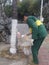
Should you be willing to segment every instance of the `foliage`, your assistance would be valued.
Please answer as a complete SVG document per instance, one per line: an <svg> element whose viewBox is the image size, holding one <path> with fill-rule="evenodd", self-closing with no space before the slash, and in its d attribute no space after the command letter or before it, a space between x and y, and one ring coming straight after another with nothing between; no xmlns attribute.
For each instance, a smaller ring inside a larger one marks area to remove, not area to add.
<svg viewBox="0 0 49 65"><path fill-rule="evenodd" d="M33 15L33 12L37 17L40 16L40 11L41 3L40 5L41 1L42 0L22 0L22 2L18 2L17 6L16 4L17 8L17 12L15 13L18 13L18 19L22 19L25 12L26 13L30 13L28 14ZM48 3L48 0L43 0L44 2L43 15L45 19L45 21L49 21L48 18L49 20L48 16L49 18L48 12L47 14L47 10L49 12L48 8L49 10L49 6L44 4ZM8 17L12 16L12 6L8 5L5 7L5 12Z"/></svg>
<svg viewBox="0 0 49 65"><path fill-rule="evenodd" d="M47 29L48 31L49 29L49 1L47 0L44 6L43 11L44 22Z"/></svg>
<svg viewBox="0 0 49 65"><path fill-rule="evenodd" d="M22 16L22 18L25 12L26 14L26 12L30 14L31 16L34 12L35 15L39 16L40 12L39 14L40 10L40 0L24 0L18 4L18 14Z"/></svg>
<svg viewBox="0 0 49 65"><path fill-rule="evenodd" d="M9 17L13 16L12 15L12 6L10 5L5 6L5 10L4 8L5 14Z"/></svg>
<svg viewBox="0 0 49 65"><path fill-rule="evenodd" d="M46 23L49 22L49 2L47 3L46 3L43 9L43 17L46 19L44 20Z"/></svg>
<svg viewBox="0 0 49 65"><path fill-rule="evenodd" d="M39 14L40 10L40 0L23 0L23 1L18 3L18 6L16 5L17 6L18 18L22 19L22 18L25 12L26 14L26 12L29 13L31 16L34 12L35 15L39 15L40 13ZM5 12L8 17L10 17L12 14L12 6L8 5L5 7Z"/></svg>

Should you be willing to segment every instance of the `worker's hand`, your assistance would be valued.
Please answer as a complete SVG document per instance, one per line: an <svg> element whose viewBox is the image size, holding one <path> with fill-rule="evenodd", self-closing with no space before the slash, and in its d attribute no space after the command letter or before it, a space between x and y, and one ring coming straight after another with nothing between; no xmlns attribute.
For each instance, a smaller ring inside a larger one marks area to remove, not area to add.
<svg viewBox="0 0 49 65"><path fill-rule="evenodd" d="M19 32L17 32L17 37L20 38L21 38L21 33Z"/></svg>
<svg viewBox="0 0 49 65"><path fill-rule="evenodd" d="M23 39L28 40L28 36L26 34L21 36L23 37L21 38L25 38Z"/></svg>

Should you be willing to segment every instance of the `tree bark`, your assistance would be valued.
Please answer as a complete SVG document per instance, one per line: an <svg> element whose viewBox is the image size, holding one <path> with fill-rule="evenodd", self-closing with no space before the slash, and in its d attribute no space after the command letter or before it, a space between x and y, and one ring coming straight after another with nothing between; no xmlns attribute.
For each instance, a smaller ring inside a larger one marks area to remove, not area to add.
<svg viewBox="0 0 49 65"><path fill-rule="evenodd" d="M16 19L17 17L17 0L13 0L13 6L12 4L13 10L12 18Z"/></svg>

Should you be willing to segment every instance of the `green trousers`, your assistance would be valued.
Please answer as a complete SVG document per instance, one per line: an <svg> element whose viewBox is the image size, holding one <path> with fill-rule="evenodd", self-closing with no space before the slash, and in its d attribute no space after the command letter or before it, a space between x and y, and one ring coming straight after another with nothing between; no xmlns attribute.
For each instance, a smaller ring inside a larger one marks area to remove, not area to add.
<svg viewBox="0 0 49 65"><path fill-rule="evenodd" d="M36 64L38 64L38 52L42 43L44 39L45 38L37 38L39 39L35 39L33 43L33 46L31 47L33 59L33 62Z"/></svg>

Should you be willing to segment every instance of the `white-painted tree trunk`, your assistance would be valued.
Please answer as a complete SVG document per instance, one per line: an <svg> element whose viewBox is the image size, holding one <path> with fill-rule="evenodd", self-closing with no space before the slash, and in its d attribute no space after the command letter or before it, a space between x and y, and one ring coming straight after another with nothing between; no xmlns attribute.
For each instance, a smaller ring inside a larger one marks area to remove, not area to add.
<svg viewBox="0 0 49 65"><path fill-rule="evenodd" d="M12 19L12 25L11 34L10 45L10 53L14 54L17 53L16 43L16 39L17 27L17 20L16 19Z"/></svg>

